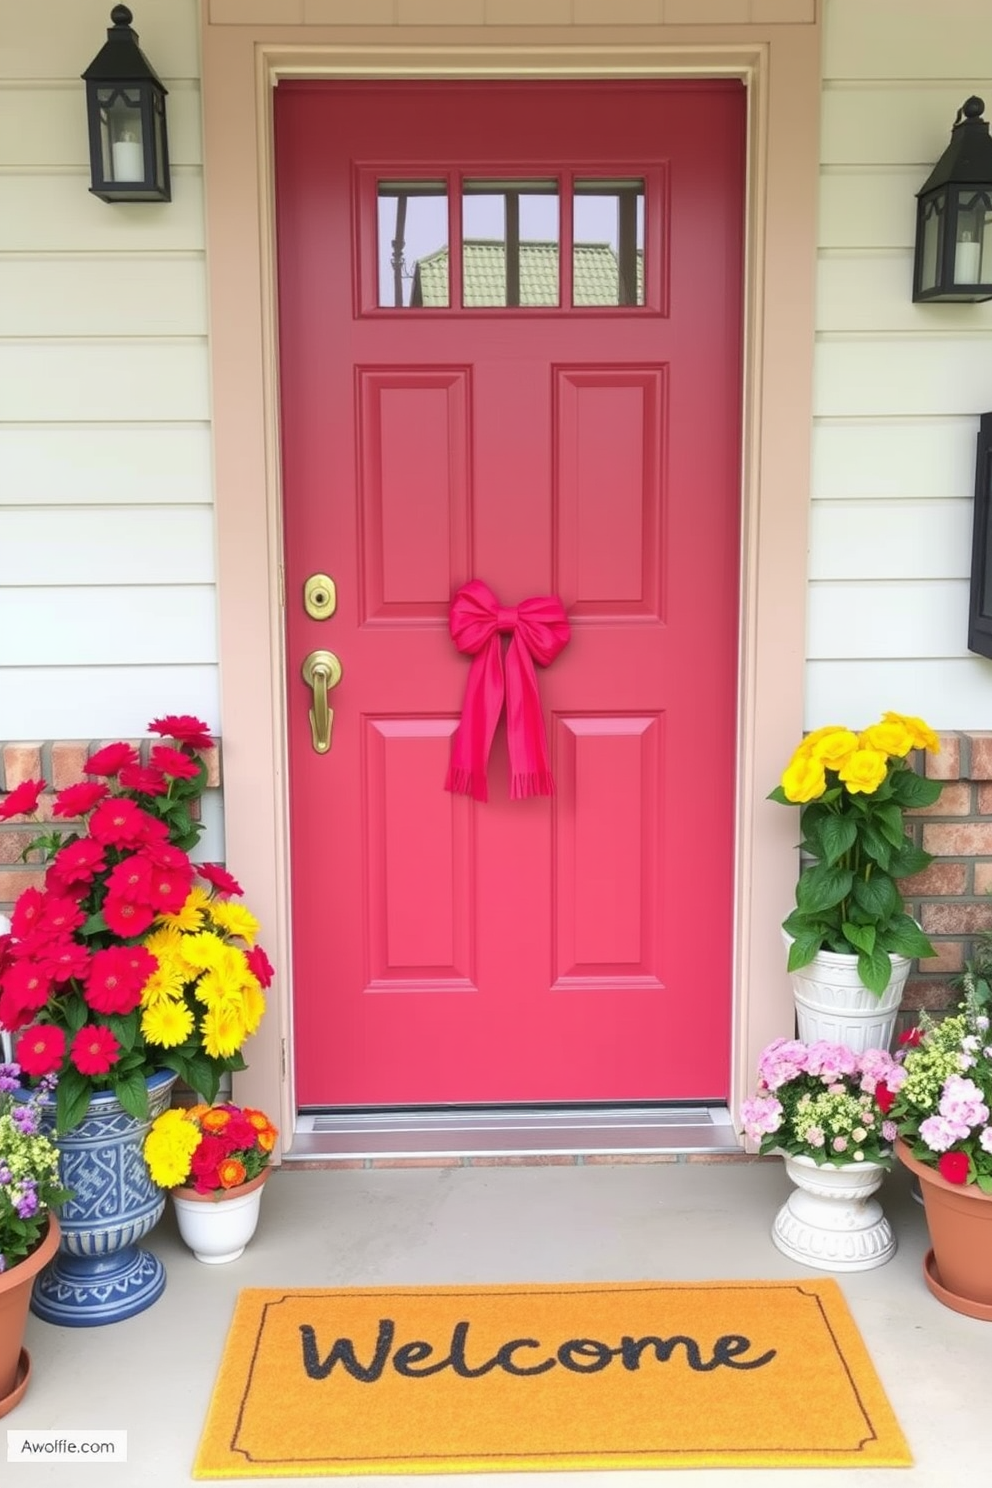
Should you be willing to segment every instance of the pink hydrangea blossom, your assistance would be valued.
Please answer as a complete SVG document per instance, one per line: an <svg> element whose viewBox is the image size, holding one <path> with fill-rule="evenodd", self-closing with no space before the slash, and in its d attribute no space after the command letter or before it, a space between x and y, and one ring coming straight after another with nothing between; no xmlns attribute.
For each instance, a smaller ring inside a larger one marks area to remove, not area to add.
<svg viewBox="0 0 992 1488"><path fill-rule="evenodd" d="M943 1152L949 1150L955 1141L961 1140L968 1136L970 1128L938 1115L934 1115L920 1122L919 1135L932 1152Z"/></svg>
<svg viewBox="0 0 992 1488"><path fill-rule="evenodd" d="M761 1056L758 1068L759 1077L769 1090L773 1091L807 1070L807 1048L801 1041L779 1038L765 1048Z"/></svg>
<svg viewBox="0 0 992 1488"><path fill-rule="evenodd" d="M945 1082L939 1106L939 1114L954 1123L962 1124L968 1129L989 1122L990 1108L984 1103L982 1091L972 1080L952 1075ZM967 1130L960 1135L968 1135Z"/></svg>
<svg viewBox="0 0 992 1488"><path fill-rule="evenodd" d="M992 1155L992 1126L986 1126L981 1132L979 1136L979 1143L984 1150Z"/></svg>
<svg viewBox="0 0 992 1488"><path fill-rule="evenodd" d="M773 1133L777 1130L783 1110L781 1103L773 1097L769 1096L743 1100L741 1104L741 1117L744 1131L752 1141L759 1142L763 1135Z"/></svg>
<svg viewBox="0 0 992 1488"><path fill-rule="evenodd" d="M895 1122L886 1120L882 1124L882 1137L888 1142L894 1142L898 1135L898 1127Z"/></svg>

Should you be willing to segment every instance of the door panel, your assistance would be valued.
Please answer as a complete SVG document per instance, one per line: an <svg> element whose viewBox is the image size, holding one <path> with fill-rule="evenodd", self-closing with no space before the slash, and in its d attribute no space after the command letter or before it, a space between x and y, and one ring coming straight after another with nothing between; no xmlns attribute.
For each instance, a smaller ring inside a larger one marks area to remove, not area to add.
<svg viewBox="0 0 992 1488"><path fill-rule="evenodd" d="M729 1080L736 691L744 92L738 83L290 83L277 87L276 126L296 1080L303 1106L723 1099ZM568 647L538 677L557 788L555 795L510 802L504 730L496 732L486 804L442 789L469 668L446 629L450 599L469 578L483 578L507 607L533 595L559 593L573 627ZM302 658L321 646L341 657L330 750L313 750ZM339 601L331 619L315 620L303 610L303 584L316 571L333 576Z"/></svg>

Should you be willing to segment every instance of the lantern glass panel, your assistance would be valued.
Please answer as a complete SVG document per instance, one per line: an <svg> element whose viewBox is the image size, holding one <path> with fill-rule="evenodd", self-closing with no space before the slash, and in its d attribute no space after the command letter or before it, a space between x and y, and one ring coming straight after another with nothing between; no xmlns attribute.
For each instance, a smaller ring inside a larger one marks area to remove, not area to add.
<svg viewBox="0 0 992 1488"><path fill-rule="evenodd" d="M144 136L140 89L124 89L117 87L98 89L104 179L108 182L141 182L144 178Z"/></svg>
<svg viewBox="0 0 992 1488"><path fill-rule="evenodd" d="M972 187L957 191L955 240L954 283L958 285L970 285L990 282L992 278L992 199L989 194Z"/></svg>
<svg viewBox="0 0 992 1488"><path fill-rule="evenodd" d="M922 204L923 230L920 290L926 292L934 289L941 278L943 267L943 246L942 229L946 205L944 193L943 192Z"/></svg>

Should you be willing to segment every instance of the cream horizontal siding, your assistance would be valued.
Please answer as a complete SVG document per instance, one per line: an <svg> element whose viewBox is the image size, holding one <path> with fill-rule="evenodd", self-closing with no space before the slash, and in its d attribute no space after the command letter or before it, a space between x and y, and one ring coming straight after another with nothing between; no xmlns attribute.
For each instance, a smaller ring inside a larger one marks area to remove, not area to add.
<svg viewBox="0 0 992 1488"><path fill-rule="evenodd" d="M0 666L0 736L19 739L139 737L149 720L168 712L187 711L205 720L214 732L222 731L216 665L169 665L147 662L137 665Z"/></svg>
<svg viewBox="0 0 992 1488"><path fill-rule="evenodd" d="M19 664L31 667L197 663L210 664L217 660L214 588L169 585L80 587L65 583L56 587L0 588L0 667L3 663L9 636L16 634Z"/></svg>
<svg viewBox="0 0 992 1488"><path fill-rule="evenodd" d="M830 721L864 723L888 707L923 715L938 728L992 728L992 667L966 650L977 415L992 408L992 305L915 306L911 301L916 194L948 142L956 111L973 91L992 102L992 83L974 72L992 52L992 7L983 0L824 0L819 257L812 486L814 500L809 565L807 721L811 727Z"/></svg>
<svg viewBox="0 0 992 1488"><path fill-rule="evenodd" d="M213 535L211 510L205 507L204 507L8 508L0 514L5 538L0 546L0 584L14 586L65 584L100 585L183 583L211 583L213 576Z"/></svg>
<svg viewBox="0 0 992 1488"><path fill-rule="evenodd" d="M819 418L813 430L813 496L817 503L854 497L928 500L934 498L972 501L975 476L975 420L969 416L941 418ZM816 504L813 515L814 524L820 521L824 509Z"/></svg>
<svg viewBox="0 0 992 1488"><path fill-rule="evenodd" d="M197 0L150 5L135 17L142 47L166 85L173 200L167 204L104 204L89 192L85 92L79 75L100 48L110 22L108 5L90 0L52 0L40 25L37 8L6 6L0 33L0 565L0 736L10 738L133 735L162 710L193 711L219 728L204 241Z"/></svg>
<svg viewBox="0 0 992 1488"><path fill-rule="evenodd" d="M62 425L38 423L20 426L0 424L0 509L5 505L60 506L69 505L210 504L212 495L210 433L206 425L158 424L111 425L106 423Z"/></svg>
<svg viewBox="0 0 992 1488"><path fill-rule="evenodd" d="M957 657L961 652L967 637L968 583L963 580L926 583L891 582L879 587L879 583L811 584L809 599L809 656L818 660L870 660ZM885 710L885 699L879 699L875 710Z"/></svg>

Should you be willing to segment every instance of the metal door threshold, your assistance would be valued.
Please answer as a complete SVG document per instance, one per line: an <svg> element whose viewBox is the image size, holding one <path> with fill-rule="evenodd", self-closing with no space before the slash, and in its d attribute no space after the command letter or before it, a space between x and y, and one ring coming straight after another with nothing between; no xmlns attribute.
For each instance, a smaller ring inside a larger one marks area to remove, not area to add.
<svg viewBox="0 0 992 1488"><path fill-rule="evenodd" d="M283 1162L345 1159L534 1156L740 1154L743 1149L726 1106L697 1106L659 1108L569 1109L516 1108L508 1109L326 1113L300 1113L290 1152L284 1153Z"/></svg>

